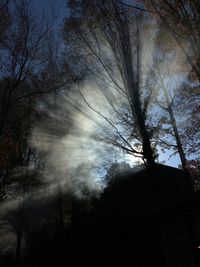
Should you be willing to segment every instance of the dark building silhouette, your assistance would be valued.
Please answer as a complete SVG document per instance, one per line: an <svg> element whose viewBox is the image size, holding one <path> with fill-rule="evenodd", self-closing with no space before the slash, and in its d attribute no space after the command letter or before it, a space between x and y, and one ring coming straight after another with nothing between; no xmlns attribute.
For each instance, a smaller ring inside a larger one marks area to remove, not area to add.
<svg viewBox="0 0 200 267"><path fill-rule="evenodd" d="M158 165L151 169L144 169L134 173L130 172L124 175L116 175L110 183L93 211L87 216L83 215L83 209L78 220L78 211L76 214L76 222L73 229L72 240L74 251L78 257L75 258L74 266L112 266L130 266L179 267L189 267L198 266L198 245L199 240L197 231L200 202L200 198L192 192L190 181L186 174L182 170L166 166Z"/></svg>

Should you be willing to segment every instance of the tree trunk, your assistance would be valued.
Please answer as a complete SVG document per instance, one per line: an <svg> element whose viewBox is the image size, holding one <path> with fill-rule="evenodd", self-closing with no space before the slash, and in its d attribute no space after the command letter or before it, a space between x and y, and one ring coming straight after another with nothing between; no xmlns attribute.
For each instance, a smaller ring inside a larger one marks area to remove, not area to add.
<svg viewBox="0 0 200 267"><path fill-rule="evenodd" d="M150 166L154 166L155 164L154 154L151 146L150 137L146 129L143 130L145 131L141 134L142 136L142 145L144 157L146 160L147 165Z"/></svg>
<svg viewBox="0 0 200 267"><path fill-rule="evenodd" d="M167 110L169 114L170 120L173 130L176 142L179 155L183 169L184 170L188 169L187 168L187 162L186 158L182 145L180 137L177 126L175 116L174 118L174 113L172 108L168 94L166 89L163 84L163 90L166 100L167 106Z"/></svg>
<svg viewBox="0 0 200 267"><path fill-rule="evenodd" d="M188 190L188 191L184 193L188 194L186 193L192 193L193 191L193 186L190 174L187 168L187 162L186 158L182 145L180 137L176 123L176 121L171 106L168 107L168 111L170 118L170 119L173 129L177 146L178 151L182 166L183 170L185 174L185 181L184 179L185 184L185 188L189 189Z"/></svg>
<svg viewBox="0 0 200 267"><path fill-rule="evenodd" d="M182 144L180 138L180 137L176 123L176 121L171 107L170 105L167 109L169 114L171 123L173 128L174 133L176 142L179 155L183 169L184 171L187 167L187 162L184 151L183 150Z"/></svg>
<svg viewBox="0 0 200 267"><path fill-rule="evenodd" d="M62 233L64 229L64 223L63 208L63 201L62 196L59 196L58 203L58 208L59 218L59 222L60 232Z"/></svg>
<svg viewBox="0 0 200 267"><path fill-rule="evenodd" d="M19 230L17 233L17 237L16 252L16 256L15 260L17 264L20 262L21 256L21 249L22 235L22 230Z"/></svg>

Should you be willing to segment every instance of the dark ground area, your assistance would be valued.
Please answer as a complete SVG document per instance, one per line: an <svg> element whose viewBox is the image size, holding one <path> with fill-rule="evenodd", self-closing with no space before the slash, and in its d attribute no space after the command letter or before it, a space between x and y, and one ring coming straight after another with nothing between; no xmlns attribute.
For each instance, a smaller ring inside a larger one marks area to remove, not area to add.
<svg viewBox="0 0 200 267"><path fill-rule="evenodd" d="M140 171L134 174L128 173L122 177L118 175L112 180L100 199L96 201L94 207L87 212L82 202L74 202L72 213L72 225L61 232L57 233L53 236L48 236L48 229L42 229L36 233L29 237L27 244L27 255L16 265L21 266L71 266L75 267L84 266L136 266L173 267L178 266L185 267L200 266L200 249L197 249L200 238L198 228L200 221L199 216L200 198L198 194L191 193L187 178L182 171L170 167L158 166L154 169ZM12 266L13 264L7 257L1 264L1 266Z"/></svg>

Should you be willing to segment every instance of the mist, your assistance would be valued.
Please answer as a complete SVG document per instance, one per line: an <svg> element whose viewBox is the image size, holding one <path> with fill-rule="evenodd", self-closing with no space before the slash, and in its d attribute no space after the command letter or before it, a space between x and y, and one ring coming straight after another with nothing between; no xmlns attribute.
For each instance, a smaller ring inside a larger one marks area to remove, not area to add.
<svg viewBox="0 0 200 267"><path fill-rule="evenodd" d="M82 189L91 192L96 193L100 192L104 187L104 182L103 178L105 171L112 163L115 159L119 160L124 158L124 153L119 150L110 143L109 136L114 129L111 124L115 122L116 118L108 100L95 83L94 80L90 82L86 82L74 87L68 94L62 93L59 99L59 104L54 110L49 112L48 117L51 122L49 124L44 120L34 127L32 134L32 139L31 143L34 149L40 153L47 155L46 162L47 171L45 177L50 184L61 183L62 190L67 191L71 191L76 197L85 197L81 194Z"/></svg>

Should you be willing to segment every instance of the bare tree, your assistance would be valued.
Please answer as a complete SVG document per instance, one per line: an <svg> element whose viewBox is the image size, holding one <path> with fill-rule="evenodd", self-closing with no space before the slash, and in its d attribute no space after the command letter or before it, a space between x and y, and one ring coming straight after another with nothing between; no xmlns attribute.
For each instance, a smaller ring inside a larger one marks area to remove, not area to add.
<svg viewBox="0 0 200 267"><path fill-rule="evenodd" d="M60 48L53 27L57 16L53 11L49 14L41 11L37 12L31 4L31 1L19 0L15 1L10 1L0 10L0 14L3 14L0 24L0 62L1 66L0 73L0 160L0 198L5 198L5 189L6 183L10 182L10 176L14 168L27 166L27 158L35 157L30 148L30 140L31 130L38 114L38 104L39 102L44 104L46 95L52 92L54 93L65 86L69 82L67 70L63 68L63 62L60 55Z"/></svg>
<svg viewBox="0 0 200 267"><path fill-rule="evenodd" d="M132 12L114 0L109 2L101 1L90 1L84 2L68 1L68 4L71 9L71 16L65 21L64 38L69 49L69 42L74 40L74 47L76 47L76 52L80 57L79 69L83 68L83 64L87 74L104 82L104 86L108 89L104 90L104 94L109 95L108 91L110 86L114 88L117 93L121 94L121 98L125 98L130 108L132 124L135 126L131 128L132 137L137 136L141 143L142 148L138 151L131 146L131 142L119 132L116 124L110 121L100 112L98 112L115 130L120 138L119 147L128 151L134 155L141 154L147 165L154 165L155 156L151 145L151 138L146 126L145 107L145 101L142 100L141 77L141 40L140 36L141 20L140 22L141 14ZM119 114L118 108L112 100L109 100L114 110Z"/></svg>
<svg viewBox="0 0 200 267"><path fill-rule="evenodd" d="M57 53L49 49L49 44L54 40L49 38L56 16L53 12L47 20L47 16L42 13L38 15L31 5L30 1L21 0L12 2L12 9L8 4L7 7L10 16L2 37L0 40L0 51L1 69L0 73L2 81L1 85L0 96L1 105L0 112L0 136L4 132L6 124L7 124L11 113L17 107L24 104L28 98L52 92L66 84L62 77L58 75L61 74L57 72L58 77L55 80L55 75L51 76L51 80L47 77L44 76L50 63L50 53ZM54 56L54 63L56 58ZM51 60L53 59L51 54Z"/></svg>

